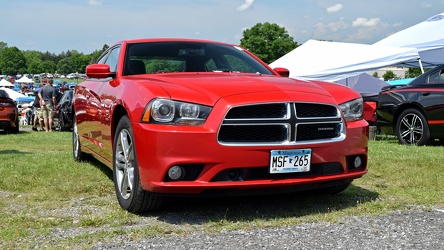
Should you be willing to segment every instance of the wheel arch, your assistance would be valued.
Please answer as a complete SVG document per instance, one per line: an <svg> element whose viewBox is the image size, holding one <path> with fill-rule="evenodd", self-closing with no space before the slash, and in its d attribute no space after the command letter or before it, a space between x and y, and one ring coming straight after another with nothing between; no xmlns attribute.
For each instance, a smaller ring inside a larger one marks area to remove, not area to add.
<svg viewBox="0 0 444 250"><path fill-rule="evenodd" d="M112 142L111 145L114 145L115 131L120 120L123 116L128 115L128 113L126 109L121 105L117 105L114 110L112 119L111 130L111 138Z"/></svg>
<svg viewBox="0 0 444 250"><path fill-rule="evenodd" d="M393 131L395 131L398 119L402 112L408 109L415 109L422 113L426 118L424 110L420 104L412 102L413 103L405 103L399 106L396 110L393 116L393 120L392 125Z"/></svg>

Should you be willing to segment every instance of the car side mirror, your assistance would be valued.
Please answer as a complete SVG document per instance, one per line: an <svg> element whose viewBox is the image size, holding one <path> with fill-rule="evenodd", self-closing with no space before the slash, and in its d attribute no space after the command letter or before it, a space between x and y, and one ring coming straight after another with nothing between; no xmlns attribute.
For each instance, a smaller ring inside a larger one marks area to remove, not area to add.
<svg viewBox="0 0 444 250"><path fill-rule="evenodd" d="M284 68L278 68L280 67L272 69L282 77L289 77L289 75L290 73L288 69Z"/></svg>
<svg viewBox="0 0 444 250"><path fill-rule="evenodd" d="M86 75L90 78L106 78L111 76L112 72L110 72L110 68L108 64L91 64L86 67Z"/></svg>

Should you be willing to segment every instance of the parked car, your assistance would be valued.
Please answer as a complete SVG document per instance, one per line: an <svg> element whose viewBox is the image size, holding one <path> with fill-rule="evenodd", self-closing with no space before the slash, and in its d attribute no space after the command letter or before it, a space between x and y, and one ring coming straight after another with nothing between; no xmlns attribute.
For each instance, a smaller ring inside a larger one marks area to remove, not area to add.
<svg viewBox="0 0 444 250"><path fill-rule="evenodd" d="M58 119L57 120L58 126L60 131L68 131L72 129L72 119L73 115L72 110L72 102L73 90L71 89L69 90L65 90L59 99L54 109L54 117Z"/></svg>
<svg viewBox="0 0 444 250"><path fill-rule="evenodd" d="M247 50L238 46L218 42L186 39L142 39L122 41L111 46L99 58L96 64L89 65L86 69L87 79L75 87L73 98L74 117L73 124L73 156L76 161L84 160L85 154L90 154L112 169L117 199L124 210L137 213L158 209L165 196L184 195L242 195L287 192L315 189L330 193L338 193L346 189L354 179L362 177L367 171L368 133L368 124L363 118L363 100L359 93L347 87L333 83L302 81L288 78L289 71L282 68L272 69Z"/></svg>
<svg viewBox="0 0 444 250"><path fill-rule="evenodd" d="M19 112L16 104L14 100L10 98L8 93L4 90L0 88L0 131L6 132L17 133L19 132Z"/></svg>
<svg viewBox="0 0 444 250"><path fill-rule="evenodd" d="M382 132L388 135L396 135L400 144L426 145L430 144L436 139L444 139L444 65L429 70L406 85L398 86L391 86L384 88L378 97L377 116L377 123Z"/></svg>

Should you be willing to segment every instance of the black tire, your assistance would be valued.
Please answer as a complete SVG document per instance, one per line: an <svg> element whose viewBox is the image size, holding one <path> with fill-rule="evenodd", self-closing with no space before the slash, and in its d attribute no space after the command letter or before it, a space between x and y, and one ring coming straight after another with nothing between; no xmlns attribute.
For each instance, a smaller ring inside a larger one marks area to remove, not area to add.
<svg viewBox="0 0 444 250"><path fill-rule="evenodd" d="M73 122L72 143L73 153L73 157L75 161L85 161L86 159L85 155L81 150L80 137L78 133L77 123L74 115Z"/></svg>
<svg viewBox="0 0 444 250"><path fill-rule="evenodd" d="M137 156L135 152L134 137L128 116L123 116L118 123L115 133L113 149L113 177L116 194L119 203L122 208L132 213L141 213L158 209L162 202L162 197L154 193L142 189L138 169Z"/></svg>
<svg viewBox="0 0 444 250"><path fill-rule="evenodd" d="M16 127L11 128L10 132L11 131L14 135L15 134L19 133L19 129L20 125L18 117L15 122L16 126Z"/></svg>
<svg viewBox="0 0 444 250"><path fill-rule="evenodd" d="M401 113L397 121L396 122L395 133L397 137L400 144L409 145L419 145L417 146L427 145L431 143L430 133L427 121L424 115L419 110L415 109L407 109Z"/></svg>
<svg viewBox="0 0 444 250"><path fill-rule="evenodd" d="M60 112L58 122L60 132L61 131L67 131L67 129L64 121L63 114L61 114Z"/></svg>

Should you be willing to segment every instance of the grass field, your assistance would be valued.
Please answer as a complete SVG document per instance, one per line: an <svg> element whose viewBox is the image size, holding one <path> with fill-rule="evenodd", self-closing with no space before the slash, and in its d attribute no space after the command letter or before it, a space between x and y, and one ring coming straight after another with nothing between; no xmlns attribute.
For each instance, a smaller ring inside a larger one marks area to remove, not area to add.
<svg viewBox="0 0 444 250"><path fill-rule="evenodd" d="M287 226L305 222L329 221L338 222L341 217L385 214L395 210L443 208L444 180L443 168L444 156L444 146L415 147L399 145L394 138L385 139L378 137L376 141L369 141L369 172L364 177L354 181L350 188L338 195L331 196L308 194L295 194L216 199L171 199L161 211L140 215L129 214L120 208L115 197L111 170L94 160L79 163L72 160L71 143L71 132L44 132L22 131L18 134L0 134L0 206L2 213L0 217L0 249L33 248L87 248L112 238L136 240L143 237L181 235L196 231L210 233L228 230Z"/></svg>

